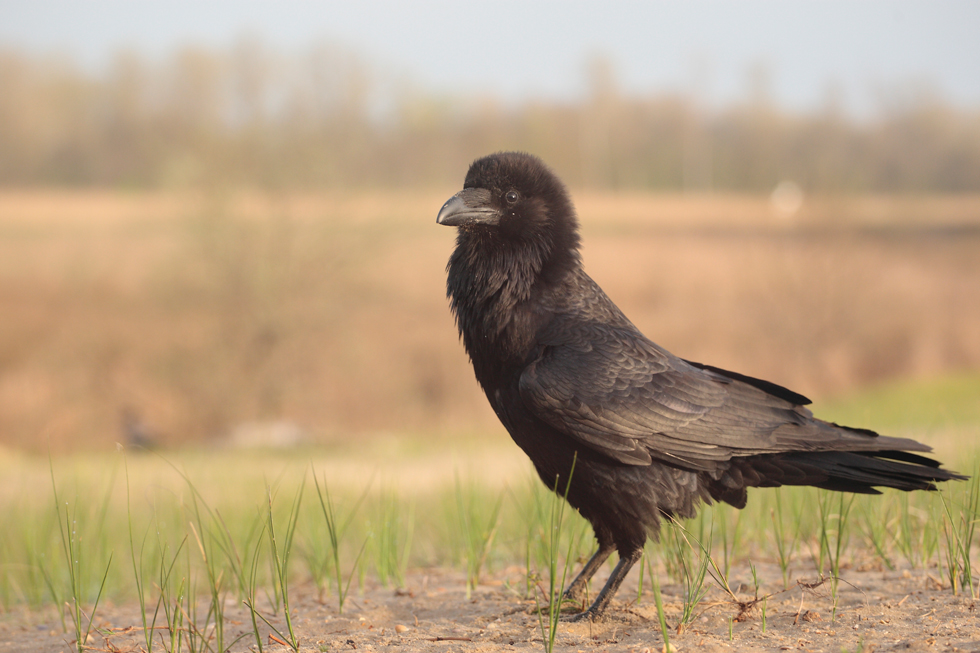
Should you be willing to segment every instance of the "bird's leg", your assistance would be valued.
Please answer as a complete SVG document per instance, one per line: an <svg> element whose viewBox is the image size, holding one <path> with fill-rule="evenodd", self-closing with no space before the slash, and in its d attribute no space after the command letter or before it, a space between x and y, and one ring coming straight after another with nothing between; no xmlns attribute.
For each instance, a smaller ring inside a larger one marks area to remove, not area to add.
<svg viewBox="0 0 980 653"><path fill-rule="evenodd" d="M606 583L591 606L584 612L568 617L567 621L575 622L585 620L595 621L599 620L624 579L631 568L643 556L643 549L641 545L625 553L620 550L620 559Z"/></svg>
<svg viewBox="0 0 980 653"><path fill-rule="evenodd" d="M611 542L607 543L600 542L597 550L593 556L586 562L581 571L567 588L563 596L563 601L579 602L583 597L585 593L587 583L615 549L615 545Z"/></svg>

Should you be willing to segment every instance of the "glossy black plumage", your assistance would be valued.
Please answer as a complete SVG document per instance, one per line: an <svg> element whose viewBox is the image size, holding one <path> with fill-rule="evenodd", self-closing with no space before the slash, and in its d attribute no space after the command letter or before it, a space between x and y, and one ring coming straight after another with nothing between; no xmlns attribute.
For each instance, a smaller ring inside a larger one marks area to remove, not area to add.
<svg viewBox="0 0 980 653"><path fill-rule="evenodd" d="M746 488L805 485L850 492L877 493L876 486L906 490L935 489L934 482L963 477L939 468L938 462L911 452L928 452L931 448L912 440L879 436L872 431L839 426L812 417L806 398L776 384L675 357L645 337L581 268L577 219L566 188L542 161L524 153L499 153L476 160L470 168L461 191L444 204L436 222L458 227L457 243L448 265L447 295L478 380L498 417L549 487L562 487L575 460L568 500L592 525L600 548L569 588L570 597L580 596L588 580L613 550L619 550L620 562L592 606L580 616L599 618L649 536L656 537L663 515L693 516L700 502L724 501L741 508L746 504Z"/></svg>

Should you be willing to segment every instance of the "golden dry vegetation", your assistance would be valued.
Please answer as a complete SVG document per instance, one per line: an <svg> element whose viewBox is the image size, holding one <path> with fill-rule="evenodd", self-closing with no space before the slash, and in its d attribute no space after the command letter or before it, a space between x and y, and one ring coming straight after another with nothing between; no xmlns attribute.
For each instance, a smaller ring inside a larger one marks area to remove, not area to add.
<svg viewBox="0 0 980 653"><path fill-rule="evenodd" d="M0 445L39 451L105 447L125 438L120 415L137 415L165 446L226 437L242 424L291 423L313 440L344 440L352 434L413 433L429 437L501 432L467 366L444 296L444 268L455 234L434 224L435 211L454 188L431 191L373 191L281 194L213 191L208 194L55 190L0 191ZM980 196L866 196L810 198L792 218L776 213L765 196L573 192L583 222L585 268L648 336L683 357L770 379L812 396L825 397L894 377L922 377L980 366Z"/></svg>

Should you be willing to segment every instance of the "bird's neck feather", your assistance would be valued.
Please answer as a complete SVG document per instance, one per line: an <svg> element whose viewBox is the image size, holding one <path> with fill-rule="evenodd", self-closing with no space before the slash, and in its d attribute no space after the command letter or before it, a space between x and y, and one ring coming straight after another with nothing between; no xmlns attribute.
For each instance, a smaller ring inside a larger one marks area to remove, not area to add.
<svg viewBox="0 0 980 653"><path fill-rule="evenodd" d="M533 342L541 316L539 302L534 301L562 282L563 278L581 265L576 249L554 250L550 243L527 241L506 241L490 233L461 231L457 240L457 247L450 259L447 292L459 331L479 379L489 371L481 369L491 363L522 365Z"/></svg>

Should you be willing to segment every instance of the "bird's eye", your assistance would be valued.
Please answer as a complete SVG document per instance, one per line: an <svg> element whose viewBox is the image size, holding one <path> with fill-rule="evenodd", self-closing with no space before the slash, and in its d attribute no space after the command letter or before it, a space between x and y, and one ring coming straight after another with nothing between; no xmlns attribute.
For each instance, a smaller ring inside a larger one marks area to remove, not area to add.
<svg viewBox="0 0 980 653"><path fill-rule="evenodd" d="M519 200L519 196L518 191L512 190L505 193L505 199L508 204L514 204Z"/></svg>

